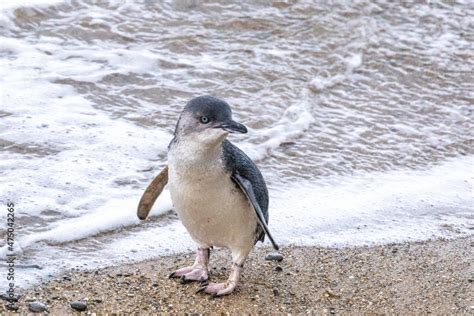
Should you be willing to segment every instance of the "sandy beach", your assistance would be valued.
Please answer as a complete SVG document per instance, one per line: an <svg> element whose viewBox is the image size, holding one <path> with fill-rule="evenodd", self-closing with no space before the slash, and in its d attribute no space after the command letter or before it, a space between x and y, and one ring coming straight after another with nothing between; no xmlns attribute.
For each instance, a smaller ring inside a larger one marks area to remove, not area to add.
<svg viewBox="0 0 474 316"><path fill-rule="evenodd" d="M60 315L78 313L69 306L72 301L81 301L87 305L86 314L179 312L190 313L324 313L338 314L343 313L409 313L462 314L474 312L473 292L472 247L474 240L472 236L449 241L444 240L348 248L286 247L281 250L285 260L278 262L265 260L265 255L272 250L263 246L254 250L246 264L241 282L236 292L229 296L214 299L204 294L196 294L199 284L181 284L179 280L167 278L174 269L194 262L193 254L162 257L142 262L89 271L70 271L34 289L23 291L17 304L19 314L27 314L29 301L45 302L51 314ZM224 281L229 273L230 256L226 250L218 249L211 252L210 281ZM3 303L0 312L6 311Z"/></svg>

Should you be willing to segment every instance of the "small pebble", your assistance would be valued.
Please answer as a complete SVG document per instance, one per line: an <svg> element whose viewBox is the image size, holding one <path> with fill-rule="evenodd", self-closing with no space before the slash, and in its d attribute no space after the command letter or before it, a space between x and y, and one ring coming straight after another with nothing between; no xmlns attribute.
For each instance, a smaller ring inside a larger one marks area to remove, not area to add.
<svg viewBox="0 0 474 316"><path fill-rule="evenodd" d="M279 296L279 290L276 288L274 288L273 291L274 296Z"/></svg>
<svg viewBox="0 0 474 316"><path fill-rule="evenodd" d="M17 311L19 308L17 304L6 304L5 306L7 310Z"/></svg>
<svg viewBox="0 0 474 316"><path fill-rule="evenodd" d="M31 312L44 312L48 310L46 304L43 303L39 301L33 301L28 304L28 307Z"/></svg>
<svg viewBox="0 0 474 316"><path fill-rule="evenodd" d="M282 267L278 266L277 266L273 269L275 272L279 272L283 271Z"/></svg>
<svg viewBox="0 0 474 316"><path fill-rule="evenodd" d="M75 301L70 304L71 308L72 308L78 311L85 311L87 309L87 305L83 302L79 301Z"/></svg>
<svg viewBox="0 0 474 316"><path fill-rule="evenodd" d="M18 301L20 297L19 295L15 295L15 294L11 296L10 297L9 293L0 293L0 299L1 299L12 302L16 302Z"/></svg>
<svg viewBox="0 0 474 316"><path fill-rule="evenodd" d="M273 261L277 261L279 262L283 260L283 255L277 252L273 252L266 255L265 260Z"/></svg>

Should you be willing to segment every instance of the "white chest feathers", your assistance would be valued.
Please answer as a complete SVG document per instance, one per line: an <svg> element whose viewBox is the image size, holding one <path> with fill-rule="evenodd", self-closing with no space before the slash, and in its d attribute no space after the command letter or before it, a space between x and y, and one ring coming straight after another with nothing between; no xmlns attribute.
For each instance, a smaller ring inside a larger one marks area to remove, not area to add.
<svg viewBox="0 0 474 316"><path fill-rule="evenodd" d="M180 141L172 146L168 154L169 178L168 182L172 200L175 208L182 222L194 240L202 247L216 246L229 248L236 251L244 251L249 250L253 247L256 236L257 221L253 208L239 187L235 185L226 171L221 158L222 152L222 146L209 149L200 148L198 144L188 141Z"/></svg>

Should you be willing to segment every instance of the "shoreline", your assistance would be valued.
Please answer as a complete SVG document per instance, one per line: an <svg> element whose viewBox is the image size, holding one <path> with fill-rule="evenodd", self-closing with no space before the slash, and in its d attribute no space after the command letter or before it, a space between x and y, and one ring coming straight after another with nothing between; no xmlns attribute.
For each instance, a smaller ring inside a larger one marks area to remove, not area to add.
<svg viewBox="0 0 474 316"><path fill-rule="evenodd" d="M52 280L42 283L39 287L19 291L18 312L22 314L28 313L28 302L37 300L46 304L51 314L71 314L78 313L69 306L72 301L83 301L87 306L85 313L123 313L138 312L145 313L168 312L203 313L217 312L242 313L360 313L364 312L391 313L473 313L472 286L474 277L472 268L474 236L450 240L440 240L345 248L309 247L288 246L281 250L285 260L278 262L265 260L265 255L273 250L269 247L259 247L252 252L245 265L239 286L232 295L214 299L202 293L195 294L200 285L195 283L181 284L177 279L168 279L168 275L177 268L194 263L194 257L192 253L157 258L139 262L86 271L77 269L68 271ZM227 279L231 262L229 252L224 249L216 249L211 252L210 269L210 281L222 282ZM5 308L5 301L1 301L0 313L8 312Z"/></svg>

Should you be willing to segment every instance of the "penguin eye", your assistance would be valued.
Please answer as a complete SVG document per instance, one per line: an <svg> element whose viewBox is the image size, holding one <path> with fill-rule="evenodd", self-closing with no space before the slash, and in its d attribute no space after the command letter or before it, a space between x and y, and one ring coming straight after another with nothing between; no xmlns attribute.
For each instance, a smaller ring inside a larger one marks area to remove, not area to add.
<svg viewBox="0 0 474 316"><path fill-rule="evenodd" d="M205 124L209 123L210 120L209 119L207 116L201 116L199 120L200 120L201 123Z"/></svg>

